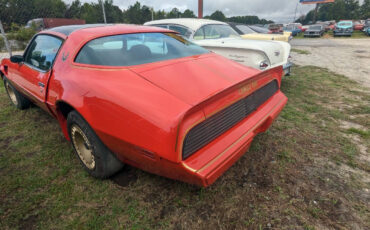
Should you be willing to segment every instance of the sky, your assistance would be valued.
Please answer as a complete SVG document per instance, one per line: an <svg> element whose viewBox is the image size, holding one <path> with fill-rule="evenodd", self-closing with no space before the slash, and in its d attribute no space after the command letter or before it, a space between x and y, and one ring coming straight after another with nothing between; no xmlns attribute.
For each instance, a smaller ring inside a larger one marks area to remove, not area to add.
<svg viewBox="0 0 370 230"><path fill-rule="evenodd" d="M301 15L306 13L313 9L315 5L303 5L298 3L298 0L204 0L204 15L211 15L215 10L220 10L228 17L234 16L255 15L262 19L272 20L276 22L286 23L294 20L295 12L297 12L296 17L297 18ZM156 10L162 10L169 11L175 7L182 11L189 9L193 11L197 16L198 8L198 0L139 0L140 3L152 7ZM114 4L118 6L122 9L127 9L129 6L134 4L137 0L113 0ZM97 2L97 0L79 0L82 2ZM74 0L64 0L68 3L70 3Z"/></svg>

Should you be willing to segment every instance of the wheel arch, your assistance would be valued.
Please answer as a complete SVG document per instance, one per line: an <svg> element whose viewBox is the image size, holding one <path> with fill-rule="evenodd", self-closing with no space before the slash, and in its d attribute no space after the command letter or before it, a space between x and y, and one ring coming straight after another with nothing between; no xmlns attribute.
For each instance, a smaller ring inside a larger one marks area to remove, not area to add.
<svg viewBox="0 0 370 230"><path fill-rule="evenodd" d="M61 127L63 133L65 137L68 141L70 141L70 137L68 133L67 122L68 114L73 111L77 111L78 112L75 108L65 101L61 100L60 100L56 102L56 104L57 118Z"/></svg>

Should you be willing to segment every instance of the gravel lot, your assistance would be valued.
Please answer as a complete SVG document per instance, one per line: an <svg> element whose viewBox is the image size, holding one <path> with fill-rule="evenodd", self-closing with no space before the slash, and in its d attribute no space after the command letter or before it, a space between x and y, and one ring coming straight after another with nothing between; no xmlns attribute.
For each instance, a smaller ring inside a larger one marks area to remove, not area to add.
<svg viewBox="0 0 370 230"><path fill-rule="evenodd" d="M292 48L308 51L311 54L301 54L293 52L293 60L295 64L304 66L309 65L323 67L339 74L342 74L356 81L370 89L370 39L296 39L291 42Z"/></svg>

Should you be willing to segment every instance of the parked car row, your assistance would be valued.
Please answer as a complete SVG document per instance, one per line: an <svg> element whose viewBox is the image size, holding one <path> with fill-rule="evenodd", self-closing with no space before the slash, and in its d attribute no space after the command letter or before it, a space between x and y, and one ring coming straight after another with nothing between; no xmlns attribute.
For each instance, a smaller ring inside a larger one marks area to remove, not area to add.
<svg viewBox="0 0 370 230"><path fill-rule="evenodd" d="M26 109L33 103L46 111L57 120L66 138L71 144L84 169L94 177L103 179L111 176L120 170L126 163L155 174L201 186L209 186L240 158L250 146L253 139L258 133L266 131L287 103L287 99L280 89L282 76L290 71L289 53L290 45L286 42L267 40L263 41L244 39L227 23L198 19L173 19L148 22L149 26L104 24L64 26L45 30L35 35L22 55L16 55L1 61L0 74L11 103L18 109Z"/></svg>
<svg viewBox="0 0 370 230"><path fill-rule="evenodd" d="M263 35L258 39L269 39L264 41L258 40L250 40L248 34L246 36L242 35L242 38L228 23L204 19L195 19L186 18L182 19L166 19L153 21L145 23L144 25L154 26L173 30L179 32L182 36L198 45L223 56L247 66L261 70L265 70L279 66L283 66L285 74L289 75L292 64L290 61L290 53L291 47L289 43L280 41L272 41L271 35ZM253 35L253 39L258 35Z"/></svg>

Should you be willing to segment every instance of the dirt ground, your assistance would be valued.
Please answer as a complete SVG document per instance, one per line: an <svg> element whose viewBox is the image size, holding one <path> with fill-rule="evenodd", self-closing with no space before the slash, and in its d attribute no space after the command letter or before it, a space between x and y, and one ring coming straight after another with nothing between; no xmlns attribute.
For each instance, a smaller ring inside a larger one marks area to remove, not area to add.
<svg viewBox="0 0 370 230"><path fill-rule="evenodd" d="M291 44L293 48L304 50L309 52L309 54L305 54L293 53L293 62L298 65L305 66L309 65L323 67L339 74L342 74L364 85L370 89L370 39L295 39Z"/></svg>

